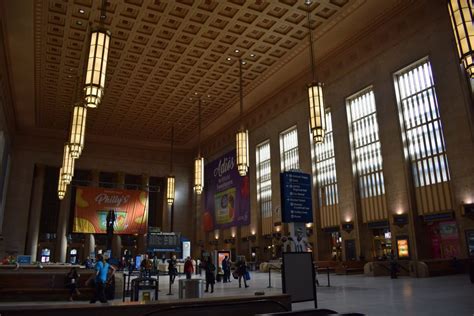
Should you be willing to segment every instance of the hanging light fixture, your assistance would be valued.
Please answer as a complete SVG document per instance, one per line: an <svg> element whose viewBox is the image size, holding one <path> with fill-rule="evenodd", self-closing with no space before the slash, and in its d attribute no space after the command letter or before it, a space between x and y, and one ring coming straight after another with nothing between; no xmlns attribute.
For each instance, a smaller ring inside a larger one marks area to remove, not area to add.
<svg viewBox="0 0 474 316"><path fill-rule="evenodd" d="M77 103L73 109L73 113L71 125L71 128L69 144L70 154L72 158L77 159L81 154L84 146L85 128L86 124L87 108L83 103Z"/></svg>
<svg viewBox="0 0 474 316"><path fill-rule="evenodd" d="M242 67L245 63L245 60L239 59L239 83L240 105L240 128L236 135L236 150L237 166L240 176L244 176L248 173L249 159L248 133L248 130L244 128L243 121L243 88ZM236 54L240 51L236 50Z"/></svg>
<svg viewBox="0 0 474 316"><path fill-rule="evenodd" d="M474 78L474 45L473 6L472 0L448 0L448 8L451 19L453 29L456 40L457 48L460 60L463 62L465 70L466 70L470 78Z"/></svg>
<svg viewBox="0 0 474 316"><path fill-rule="evenodd" d="M65 143L64 146L63 161L62 168L62 172L60 176L60 180L61 180L68 184L71 182L74 174L74 160L71 156L69 147L70 149L69 143Z"/></svg>
<svg viewBox="0 0 474 316"><path fill-rule="evenodd" d="M167 178L167 191L166 195L167 197L167 201L168 205L172 205L174 203L175 193L175 177L170 175Z"/></svg>
<svg viewBox="0 0 474 316"><path fill-rule="evenodd" d="M196 158L195 159L194 182L194 191L199 195L201 194L204 187L204 159L201 155L201 138L200 140L201 134L201 98L199 98L198 101L198 154Z"/></svg>
<svg viewBox="0 0 474 316"><path fill-rule="evenodd" d="M175 177L171 174L173 174L173 163L172 165L173 159L173 150L174 130L174 125L172 125L171 132L171 141L170 162L170 174L167 178L167 189L166 193L167 201L168 205L173 205L175 197Z"/></svg>
<svg viewBox="0 0 474 316"><path fill-rule="evenodd" d="M85 80L85 98L87 107L94 108L98 107L99 103L100 103L104 93L105 81L107 62L110 40L110 31L101 28L92 32Z"/></svg>
<svg viewBox="0 0 474 316"><path fill-rule="evenodd" d="M67 189L67 184L63 181L61 177L62 177L63 171L61 167L59 173L58 187L57 191L58 195L58 197L61 201L64 197Z"/></svg>
<svg viewBox="0 0 474 316"><path fill-rule="evenodd" d="M324 142L324 138L325 134L326 126L323 96L323 89L322 91L323 84L316 81L315 76L314 56L313 49L313 43L311 26L310 11L310 7L312 3L312 0L305 0L305 4L307 5L308 9L307 13L308 23L308 28L310 47L311 70L312 72L312 82L307 86L308 96L308 103L310 115L310 126L312 135L315 143L320 143Z"/></svg>

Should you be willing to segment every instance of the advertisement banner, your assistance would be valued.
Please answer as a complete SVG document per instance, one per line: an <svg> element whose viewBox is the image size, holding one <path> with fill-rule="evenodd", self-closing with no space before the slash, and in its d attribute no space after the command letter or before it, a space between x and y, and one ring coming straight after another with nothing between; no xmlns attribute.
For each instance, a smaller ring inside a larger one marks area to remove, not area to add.
<svg viewBox="0 0 474 316"><path fill-rule="evenodd" d="M236 163L236 151L234 150L205 165L205 169L204 173L205 177L204 185L205 201L205 206L203 214L203 224L205 231L210 231L215 229L226 228L234 226L250 225L250 210L249 179L248 175L243 177L239 175Z"/></svg>
<svg viewBox="0 0 474 316"><path fill-rule="evenodd" d="M114 210L116 218L114 225L114 234L144 234L147 230L147 210L148 196L147 192L135 190L128 190L90 187L77 187L76 191L75 212L73 232L78 233L106 233L106 221L108 212Z"/></svg>

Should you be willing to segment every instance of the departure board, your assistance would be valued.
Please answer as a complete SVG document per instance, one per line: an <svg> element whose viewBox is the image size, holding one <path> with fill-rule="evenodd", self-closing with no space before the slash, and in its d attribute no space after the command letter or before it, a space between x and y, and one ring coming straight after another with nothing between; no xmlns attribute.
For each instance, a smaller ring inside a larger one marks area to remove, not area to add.
<svg viewBox="0 0 474 316"><path fill-rule="evenodd" d="M176 252L181 251L181 238L180 233L174 233L152 232L148 232L147 237L148 246L147 248L149 252Z"/></svg>

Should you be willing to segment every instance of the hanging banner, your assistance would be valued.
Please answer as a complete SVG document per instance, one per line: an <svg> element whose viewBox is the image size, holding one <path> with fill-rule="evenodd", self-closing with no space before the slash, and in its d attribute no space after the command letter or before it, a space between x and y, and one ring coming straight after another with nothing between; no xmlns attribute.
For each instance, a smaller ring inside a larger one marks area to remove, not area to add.
<svg viewBox="0 0 474 316"><path fill-rule="evenodd" d="M77 187L76 191L75 212L73 232L78 233L106 233L106 224L107 215L110 210L114 210L116 218L114 225L114 234L144 234L147 230L147 220L148 196L147 192L135 190L129 190L102 188L86 187Z"/></svg>
<svg viewBox="0 0 474 316"><path fill-rule="evenodd" d="M250 224L250 208L249 179L248 175L243 177L239 175L236 163L236 149L205 165L205 178L204 182L205 206L203 214L203 225L205 231L210 231L215 229L232 227L233 226L241 226Z"/></svg>

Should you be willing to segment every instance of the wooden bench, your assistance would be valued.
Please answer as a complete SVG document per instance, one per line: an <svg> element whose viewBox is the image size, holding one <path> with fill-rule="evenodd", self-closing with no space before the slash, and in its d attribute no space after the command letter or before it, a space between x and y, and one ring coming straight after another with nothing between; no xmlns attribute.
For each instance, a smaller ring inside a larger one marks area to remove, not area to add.
<svg viewBox="0 0 474 316"><path fill-rule="evenodd" d="M18 271L1 271L0 276L0 301L26 301L49 300L68 300L70 291L66 286L66 277L67 271L44 271L20 270ZM79 270L80 277L77 283L81 295L74 299L81 300L88 300L92 297L93 289L85 285L86 281L94 274L94 270Z"/></svg>
<svg viewBox="0 0 474 316"><path fill-rule="evenodd" d="M428 260L422 261L428 266L428 272L429 276L439 276L456 274L463 273L468 270L466 269L467 265L467 259L460 259L455 261L451 260Z"/></svg>
<svg viewBox="0 0 474 316"><path fill-rule="evenodd" d="M367 262L364 268L364 273L369 276L390 276L391 272L391 267L389 261L374 261L372 262ZM397 276L410 276L410 266L409 261L405 260L398 260L397 263Z"/></svg>
<svg viewBox="0 0 474 316"><path fill-rule="evenodd" d="M363 274L364 272L364 265L367 263L364 261L343 261L338 264L335 270L336 274L340 275L355 274Z"/></svg>
<svg viewBox="0 0 474 316"><path fill-rule="evenodd" d="M328 268L330 272L335 272L337 267L338 263L337 261L316 261L314 262L315 268L316 268L318 273L327 272Z"/></svg>

